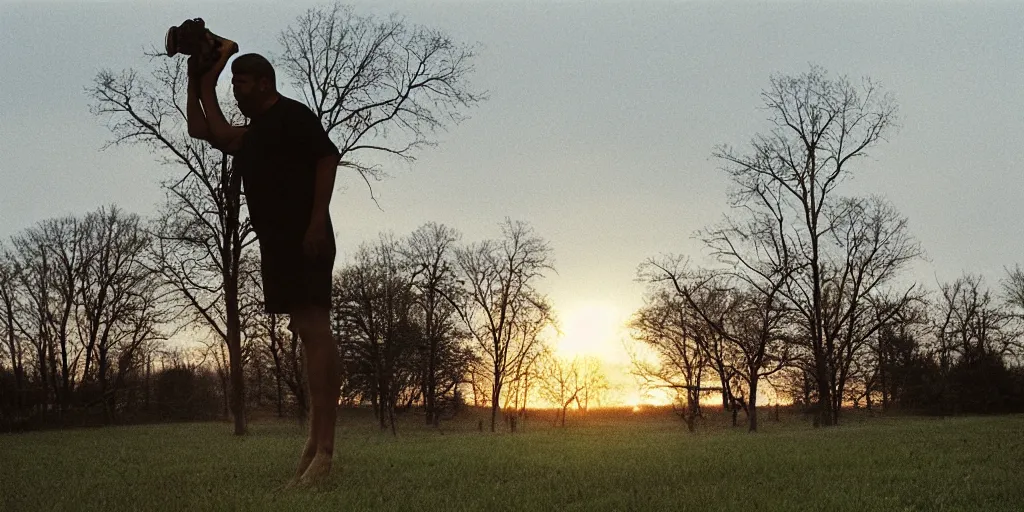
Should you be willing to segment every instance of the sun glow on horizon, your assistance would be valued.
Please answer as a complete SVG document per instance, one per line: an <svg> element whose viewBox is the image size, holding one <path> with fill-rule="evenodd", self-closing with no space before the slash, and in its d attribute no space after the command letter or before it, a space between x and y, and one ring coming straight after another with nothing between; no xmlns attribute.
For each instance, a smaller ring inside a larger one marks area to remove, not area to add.
<svg viewBox="0 0 1024 512"><path fill-rule="evenodd" d="M608 300L580 300L568 304L558 310L558 332L552 327L548 334L556 356L567 361L577 358L593 358L599 361L609 386L601 405L608 407L632 407L636 413L645 407L670 405L673 401L671 394L659 389L645 390L631 373L631 355L648 356L642 347L635 347L629 341L628 323L630 312Z"/></svg>
<svg viewBox="0 0 1024 512"><path fill-rule="evenodd" d="M606 302L594 301L586 301L569 308L560 314L559 320L561 335L556 337L555 350L559 356L566 358L594 356L606 362L621 362L621 349L618 342L624 323L618 308Z"/></svg>

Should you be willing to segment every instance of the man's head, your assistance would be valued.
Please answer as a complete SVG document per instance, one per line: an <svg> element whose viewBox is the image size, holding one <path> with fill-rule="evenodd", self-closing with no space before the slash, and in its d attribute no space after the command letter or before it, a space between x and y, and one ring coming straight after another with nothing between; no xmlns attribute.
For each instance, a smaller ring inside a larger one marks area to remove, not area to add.
<svg viewBox="0 0 1024 512"><path fill-rule="evenodd" d="M268 107L277 94L275 71L269 61L259 54L250 53L237 57L232 63L231 67L233 75L232 80L233 92L239 108L243 115L250 117L260 113Z"/></svg>

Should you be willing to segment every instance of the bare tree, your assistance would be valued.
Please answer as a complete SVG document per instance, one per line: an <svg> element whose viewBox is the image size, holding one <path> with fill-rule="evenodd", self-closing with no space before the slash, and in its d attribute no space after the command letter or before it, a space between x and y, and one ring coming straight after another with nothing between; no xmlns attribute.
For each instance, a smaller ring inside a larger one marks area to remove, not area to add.
<svg viewBox="0 0 1024 512"><path fill-rule="evenodd" d="M1002 282L1006 302L1010 307L1015 309L1018 315L1024 318L1024 269L1019 264L1012 269L1007 269L1007 275Z"/></svg>
<svg viewBox="0 0 1024 512"><path fill-rule="evenodd" d="M540 390L543 397L558 407L559 413L555 420L560 422L561 426L565 427L567 410L578 398L583 389L583 379L580 373L580 362L578 357L570 360L559 357L549 348L545 348L540 357L539 369L540 381Z"/></svg>
<svg viewBox="0 0 1024 512"><path fill-rule="evenodd" d="M869 408L871 408L873 392L880 395L882 411L887 410L894 404L898 405L899 397L905 392L907 375L905 371L919 355L920 342L929 332L929 321L926 302L920 301L902 309L878 330L869 342L866 365L870 374L866 379L865 397ZM883 315L889 307L873 308L878 315Z"/></svg>
<svg viewBox="0 0 1024 512"><path fill-rule="evenodd" d="M941 283L939 297L933 304L934 330L939 376L942 380L939 407L943 412L989 412L1001 410L1005 406L1004 401L1014 393L1008 365L1016 358L1019 363L1022 331L1019 319L1009 304L1001 301L989 290L981 276L966 274L951 283Z"/></svg>
<svg viewBox="0 0 1024 512"><path fill-rule="evenodd" d="M545 346L539 340L540 334L539 330L533 338L534 342L530 343L530 347L523 355L509 373L503 408L507 411L515 411L506 413L506 419L512 414L518 417L526 417L531 390L535 390L537 382L542 378L539 367Z"/></svg>
<svg viewBox="0 0 1024 512"><path fill-rule="evenodd" d="M552 269L549 245L525 223L506 220L501 226L503 238L499 240L489 240L459 249L456 257L461 277L467 292L456 308L488 366L490 384L491 432L495 431L502 393L510 375L532 349L540 333L552 320L550 303L536 290L536 283L544 276L544 272Z"/></svg>
<svg viewBox="0 0 1024 512"><path fill-rule="evenodd" d="M146 258L152 240L142 225L139 216L127 213L116 207L108 207L89 214L85 218L85 251L91 256L82 271L79 302L80 310L78 325L86 353L84 378L98 380L100 396L108 423L113 421L117 392L123 387L126 376L142 362L142 357L147 345L164 338L161 328L170 318L163 302L159 283Z"/></svg>
<svg viewBox="0 0 1024 512"><path fill-rule="evenodd" d="M660 286L653 286L648 292L644 306L634 314L629 324L633 339L637 340L653 357L653 361L642 353L635 352L631 354L633 372L648 388L672 390L682 404L682 415L690 432L694 432L696 428L695 419L701 415L700 402L702 394L713 389L705 386L705 371L710 366L707 350L701 346L700 324L694 321L683 299Z"/></svg>
<svg viewBox="0 0 1024 512"><path fill-rule="evenodd" d="M511 421L511 416L520 416L524 413L529 395L531 380L538 372L537 364L545 349L542 338L546 327L556 322L551 312L538 309L536 317L524 319L521 325L518 343L521 349L506 372L506 383L502 406L507 420Z"/></svg>
<svg viewBox="0 0 1024 512"><path fill-rule="evenodd" d="M25 404L25 393L27 384L25 363L26 351L23 337L18 334L22 331L17 314L21 309L18 282L21 271L19 263L15 257L1 241L0 243L0 329L2 329L2 346L7 350L7 357L10 364L14 383L12 405L14 411L21 412Z"/></svg>
<svg viewBox="0 0 1024 512"><path fill-rule="evenodd" d="M426 423L436 426L440 420L441 402L462 381L465 368L460 368L463 349L462 344L467 335L458 328L458 315L451 300L446 299L458 294L457 276L454 261L455 250L460 236L455 230L443 225L428 223L415 230L404 243L401 249L410 269L415 270L412 283L416 293L416 301L422 323L424 346L422 350L421 386Z"/></svg>
<svg viewBox="0 0 1024 512"><path fill-rule="evenodd" d="M1014 342L1015 354L1018 366L1024 364L1024 269L1019 264L1011 270L1007 270L1007 275L1002 281L1005 302L1008 309L1015 319L1015 326L1017 335Z"/></svg>
<svg viewBox="0 0 1024 512"><path fill-rule="evenodd" d="M39 377L51 391L61 414L65 413L71 405L72 395L80 381L80 369L84 348L75 336L76 318L79 291L82 285L83 268L87 265L90 255L86 253L84 225L81 219L71 216L45 220L12 238L12 244L17 252L18 264L24 271L20 275L19 284L25 296L27 318L21 324L24 329L21 333L33 341L36 351Z"/></svg>
<svg viewBox="0 0 1024 512"><path fill-rule="evenodd" d="M593 356L585 356L580 360L578 373L580 378L581 391L577 396L577 407L585 414L588 412L592 404L601 405L609 388L607 377L603 366L601 360Z"/></svg>
<svg viewBox="0 0 1024 512"><path fill-rule="evenodd" d="M1017 334L1014 329L1014 315L1005 305L997 301L980 276L965 274L951 283L941 284L936 317L936 334L940 344L940 360L945 371L957 360L973 361L989 354L1003 359L1014 351Z"/></svg>
<svg viewBox="0 0 1024 512"><path fill-rule="evenodd" d="M392 236L382 236L378 244L361 246L355 257L355 262L339 270L335 284L335 297L332 314L338 321L339 329L335 334L349 377L360 376L365 387L364 393L368 395L375 407L381 430L389 428L396 433L395 413L401 396L408 388L416 388L414 356L417 347L421 344L422 332L414 317L416 298L413 292L413 282L416 277L400 254L398 243Z"/></svg>
<svg viewBox="0 0 1024 512"><path fill-rule="evenodd" d="M338 146L342 159L341 165L356 170L368 184L387 175L382 167L367 163L363 155L373 154L393 156L407 161L414 159L416 149L434 144L430 136L449 122L458 123L464 118L460 111L484 99L484 94L471 91L467 84L475 55L472 48L457 43L441 31L412 25L394 14L383 21L359 15L350 7L336 3L330 6L310 8L278 36L283 53L276 57L277 65L321 121Z"/></svg>
<svg viewBox="0 0 1024 512"><path fill-rule="evenodd" d="M11 238L11 246L13 253L13 266L19 270L14 276L16 289L21 293L16 293L13 324L19 329L16 336L28 341L33 373L32 377L33 385L29 392L34 396L33 401L40 416L45 415L53 401L53 397L57 392L55 382L51 377L51 366L48 354L52 353L52 339L49 321L51 315L49 309L52 302L50 260L45 244L37 230L27 230Z"/></svg>
<svg viewBox="0 0 1024 512"><path fill-rule="evenodd" d="M247 216L241 191L241 175L229 163L229 156L187 135L186 94L188 83L184 59L163 59L151 69L149 80L132 69L117 74L108 70L100 71L88 91L94 114L108 120L114 138L109 144L140 144L152 150L163 164L175 166L179 170L163 182L167 200L152 228L155 239L154 255L155 267L164 283L175 290L180 310L189 313L193 321L206 326L228 346L231 388L230 395L235 435L245 433L244 382L242 367L242 322L239 299L240 269L243 255L255 240ZM229 116L236 121L242 119L237 111L230 111Z"/></svg>
<svg viewBox="0 0 1024 512"><path fill-rule="evenodd" d="M795 270L780 291L788 304L801 318L808 351L808 361L818 385L818 421L823 425L836 425L843 381L843 362L854 347L878 326L865 321L865 299L880 292L904 266L921 252L906 234L906 222L879 199L853 200L838 197L838 187L853 174L853 166L896 125L896 105L871 79L858 86L845 77L831 78L820 68L814 66L809 72L796 76L772 76L769 89L761 93L773 127L769 133L756 136L748 153L740 153L725 145L716 151L735 187L731 194L732 204L758 217L780 221L771 224L769 252L761 255L739 248L740 240L731 238L728 252L737 258L768 257L780 262L784 253Z"/></svg>

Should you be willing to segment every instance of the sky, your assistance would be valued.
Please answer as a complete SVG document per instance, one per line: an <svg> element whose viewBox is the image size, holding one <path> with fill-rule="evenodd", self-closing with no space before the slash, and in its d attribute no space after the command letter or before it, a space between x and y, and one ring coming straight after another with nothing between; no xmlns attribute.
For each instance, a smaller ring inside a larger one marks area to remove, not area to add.
<svg viewBox="0 0 1024 512"><path fill-rule="evenodd" d="M469 119L439 135L437 146L419 153L416 161L389 169L390 178L374 186L379 208L357 176L341 174L332 207L341 264L362 244L387 231L403 236L429 220L458 228L466 242L499 237L498 224L506 217L529 222L552 246L556 271L541 284L569 328L565 344L622 363L621 325L642 303L643 285L635 281L636 267L647 258L666 252L700 256L702 246L691 235L726 214L727 181L712 153L718 143L742 147L767 125L758 95L773 73L799 74L815 63L833 73L877 79L899 104L900 128L859 164L843 194L884 194L905 216L928 258L915 264L910 275L932 288L965 272L981 274L995 288L1006 267L1024 263L1024 93L1024 3L969 2L577 1L443 1L351 3L360 13L382 15L397 12L411 22L437 28L479 49L471 84L489 98L468 112ZM314 3L122 1L0 1L0 239L48 217L85 213L110 203L149 216L162 201L159 181L171 172L141 146L101 148L111 137L103 121L90 114L85 89L101 69L147 68L144 48L161 45L167 27L201 16L213 31L238 42L243 53L278 54L276 36Z"/></svg>

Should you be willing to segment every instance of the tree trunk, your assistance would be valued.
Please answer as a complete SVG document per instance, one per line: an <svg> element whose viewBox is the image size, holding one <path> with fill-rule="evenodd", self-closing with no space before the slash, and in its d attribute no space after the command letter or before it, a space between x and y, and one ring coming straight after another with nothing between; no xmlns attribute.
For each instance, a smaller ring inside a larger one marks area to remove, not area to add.
<svg viewBox="0 0 1024 512"><path fill-rule="evenodd" d="M237 282L233 283L225 283L225 297L227 309L227 331L229 354L230 407L234 422L234 435L244 435L246 430L244 395L244 380L241 349L240 326L238 303Z"/></svg>
<svg viewBox="0 0 1024 512"><path fill-rule="evenodd" d="M218 372L219 379L221 384L221 388L223 399L223 405L222 416L225 420L230 417L230 396L231 394L229 386L229 379L226 368L223 370Z"/></svg>
<svg viewBox="0 0 1024 512"><path fill-rule="evenodd" d="M751 372L750 391L750 397L747 410L749 426L748 432L756 432L758 427L757 404L758 375L756 369Z"/></svg>
<svg viewBox="0 0 1024 512"><path fill-rule="evenodd" d="M262 400L263 396L263 381L262 358L253 361L256 374L255 389L254 393L255 397L255 404L257 408L261 408L263 404Z"/></svg>
<svg viewBox="0 0 1024 512"><path fill-rule="evenodd" d="M23 374L24 372L22 360L16 342L13 315L13 306L9 301L6 305L6 323L5 328L8 347L11 355L12 369L14 376L14 403L15 411L21 412L24 403L23 390Z"/></svg>
<svg viewBox="0 0 1024 512"><path fill-rule="evenodd" d="M495 370L495 381L492 387L491 420L491 433L496 432L496 422L498 413L501 388L500 384L500 369L496 367Z"/></svg>
<svg viewBox="0 0 1024 512"><path fill-rule="evenodd" d="M53 340L48 340L47 355L50 367L49 371L50 385L53 392L53 400L51 404L57 411L58 421L63 421L63 409L62 388L59 383L58 374L58 369Z"/></svg>
<svg viewBox="0 0 1024 512"><path fill-rule="evenodd" d="M819 394L817 411L818 425L824 427L832 426L836 423L832 413L832 395L830 381L826 367L825 354L816 354L816 380Z"/></svg>
<svg viewBox="0 0 1024 512"><path fill-rule="evenodd" d="M428 365L425 377L424 394L424 401L426 416L425 420L427 425L433 425L437 423L436 398L436 392L437 382L436 369L438 354L438 337L435 332L436 328L434 324L434 310L435 306L433 285L428 293L425 322L426 332L428 339Z"/></svg>
<svg viewBox="0 0 1024 512"><path fill-rule="evenodd" d="M98 362L98 375L100 386L100 398L104 408L104 420L108 425L112 423L112 411L107 397L108 389L108 368L107 353L106 349L101 347Z"/></svg>
<svg viewBox="0 0 1024 512"><path fill-rule="evenodd" d="M397 436L396 424L395 419L395 407L397 399L394 392L392 392L388 400L388 417L391 431L393 436Z"/></svg>
<svg viewBox="0 0 1024 512"><path fill-rule="evenodd" d="M699 402L699 392L691 388L686 389L687 399L687 409L684 416L688 431L691 433L695 433L695 422L698 412L697 405Z"/></svg>
<svg viewBox="0 0 1024 512"><path fill-rule="evenodd" d="M241 172L231 172L226 157L221 159L221 183L226 184L224 212L225 216L225 228L221 254L225 312L225 332L229 349L231 393L231 410L234 421L234 435L244 435L246 431L244 379L241 346L241 324L239 310L239 276L242 242L239 231L240 223L241 193Z"/></svg>
<svg viewBox="0 0 1024 512"><path fill-rule="evenodd" d="M383 431L387 429L387 423L389 408L389 394L387 391L387 385L382 376L378 376L377 383L377 389L376 393L378 397L378 417L380 430Z"/></svg>
<svg viewBox="0 0 1024 512"><path fill-rule="evenodd" d="M426 425L436 425L438 412L436 402L436 382L437 378L436 374L437 344L432 336L428 357L428 366L424 389L424 400L426 412Z"/></svg>
<svg viewBox="0 0 1024 512"><path fill-rule="evenodd" d="M150 410L150 389L151 367L151 355L147 354L146 357L145 382L144 397L145 409L148 414Z"/></svg>
<svg viewBox="0 0 1024 512"><path fill-rule="evenodd" d="M888 362L887 362L884 349L881 352L879 360L879 376L881 391L881 406L883 412L889 409L889 389L887 379L887 371Z"/></svg>
<svg viewBox="0 0 1024 512"><path fill-rule="evenodd" d="M277 412L278 418L284 418L283 409L283 396L280 371L280 365L275 373L276 394L276 398Z"/></svg>

